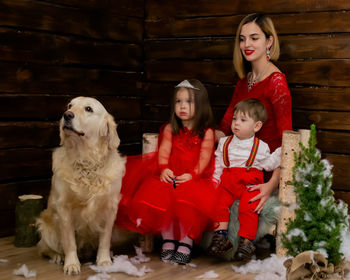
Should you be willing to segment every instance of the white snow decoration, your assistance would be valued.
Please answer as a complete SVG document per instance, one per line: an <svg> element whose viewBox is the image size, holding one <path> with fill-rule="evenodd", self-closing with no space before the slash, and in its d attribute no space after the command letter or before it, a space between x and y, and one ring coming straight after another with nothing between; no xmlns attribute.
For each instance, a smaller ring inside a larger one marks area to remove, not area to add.
<svg viewBox="0 0 350 280"><path fill-rule="evenodd" d="M292 240L290 239L294 236L301 236L304 242L308 241L307 240L305 233L300 229L296 228L296 229L291 230L289 234L285 236L287 237L285 238L288 238L288 240Z"/></svg>
<svg viewBox="0 0 350 280"><path fill-rule="evenodd" d="M142 251L142 248L140 247L134 246L136 254L136 256L131 258L130 259L131 263L134 264L138 264L148 262L150 261L150 258L145 256Z"/></svg>
<svg viewBox="0 0 350 280"><path fill-rule="evenodd" d="M271 257L267 258L263 260L253 260L246 264L241 266L232 266L234 271L243 274L252 273L259 274L253 280L267 280L265 279L274 280L282 280L286 279L286 270L283 264L285 260L291 257L289 256L281 258L278 258L276 254L272 254Z"/></svg>
<svg viewBox="0 0 350 280"><path fill-rule="evenodd" d="M136 221L136 225L138 228L141 224L142 220L141 218L137 218Z"/></svg>
<svg viewBox="0 0 350 280"><path fill-rule="evenodd" d="M308 222L312 220L310 213L309 213L305 211L304 220Z"/></svg>
<svg viewBox="0 0 350 280"><path fill-rule="evenodd" d="M340 248L340 252L343 253L344 256L347 261L350 261L350 231L347 231L342 233L342 242ZM350 272L348 275L350 276Z"/></svg>
<svg viewBox="0 0 350 280"><path fill-rule="evenodd" d="M14 275L20 276L24 276L25 278L29 278L36 277L36 272L35 270L31 271L29 270L25 264L23 264L19 269L15 269L13 272Z"/></svg>
<svg viewBox="0 0 350 280"><path fill-rule="evenodd" d="M219 276L218 274L213 271L215 270L211 270L209 271L208 271L201 275L196 277L196 279L209 279L218 278Z"/></svg>
<svg viewBox="0 0 350 280"><path fill-rule="evenodd" d="M96 272L101 273L106 273L121 272L126 273L126 274L140 277L145 275L147 272L151 272L152 270L144 266L139 269L134 265L131 263L127 255L122 255L118 256L114 256L113 259L113 264L108 266L99 266L91 265L90 268Z"/></svg>
<svg viewBox="0 0 350 280"><path fill-rule="evenodd" d="M322 194L322 185L320 184L318 184L316 188L316 193L321 196Z"/></svg>
<svg viewBox="0 0 350 280"><path fill-rule="evenodd" d="M326 249L322 248L319 248L315 251L317 252L321 252L319 253L324 254L322 255L326 258L328 258L328 254Z"/></svg>
<svg viewBox="0 0 350 280"><path fill-rule="evenodd" d="M324 207L330 202L331 202L333 197L328 197L321 199L320 203L322 207Z"/></svg>
<svg viewBox="0 0 350 280"><path fill-rule="evenodd" d="M111 275L104 273L99 273L88 277L87 280L100 280L111 279Z"/></svg>
<svg viewBox="0 0 350 280"><path fill-rule="evenodd" d="M324 178L328 177L332 174L331 171L333 167L328 160L324 159L319 162L322 162L324 164L324 168L323 172Z"/></svg>
<svg viewBox="0 0 350 280"><path fill-rule="evenodd" d="M325 247L326 243L327 245L326 241L321 241L319 242L314 242L314 246L319 247L320 248Z"/></svg>
<svg viewBox="0 0 350 280"><path fill-rule="evenodd" d="M0 263L8 263L8 260L6 259L0 259Z"/></svg>

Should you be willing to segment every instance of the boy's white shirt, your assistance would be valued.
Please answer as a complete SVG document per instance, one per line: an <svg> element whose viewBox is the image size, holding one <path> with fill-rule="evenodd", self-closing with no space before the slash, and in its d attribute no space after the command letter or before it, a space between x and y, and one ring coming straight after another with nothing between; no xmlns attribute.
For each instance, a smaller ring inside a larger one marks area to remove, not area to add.
<svg viewBox="0 0 350 280"><path fill-rule="evenodd" d="M254 140L254 136L248 139L241 140L234 136L228 147L228 154L230 165L229 167L245 167L251 151ZM281 158L281 147L277 148L271 155L268 145L260 139L258 150L254 161L251 167L259 170L272 171L280 166ZM228 137L220 138L218 146L215 152L215 170L213 175L214 179L220 182L220 178L226 166L223 161L223 147L225 142Z"/></svg>

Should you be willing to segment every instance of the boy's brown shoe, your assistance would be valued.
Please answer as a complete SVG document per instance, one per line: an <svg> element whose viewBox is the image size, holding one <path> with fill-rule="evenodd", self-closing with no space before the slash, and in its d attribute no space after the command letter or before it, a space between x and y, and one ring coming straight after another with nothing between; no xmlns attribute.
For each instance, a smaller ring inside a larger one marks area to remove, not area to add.
<svg viewBox="0 0 350 280"><path fill-rule="evenodd" d="M255 252L255 247L253 243L248 239L244 238L241 238L240 241L239 246L236 253L235 258L236 260L241 261L246 261L251 260L251 259Z"/></svg>
<svg viewBox="0 0 350 280"><path fill-rule="evenodd" d="M207 253L210 255L220 255L230 251L233 247L230 241L224 234L216 233L215 233L212 240L211 244L207 250Z"/></svg>

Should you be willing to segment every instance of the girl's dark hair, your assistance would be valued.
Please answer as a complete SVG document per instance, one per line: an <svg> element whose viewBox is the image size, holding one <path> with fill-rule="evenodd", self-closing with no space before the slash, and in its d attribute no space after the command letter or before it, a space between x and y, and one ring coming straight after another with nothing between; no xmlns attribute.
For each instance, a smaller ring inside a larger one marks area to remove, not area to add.
<svg viewBox="0 0 350 280"><path fill-rule="evenodd" d="M189 91L190 99L194 98L195 112L194 116L193 131L193 135L198 135L202 138L204 137L205 129L210 127L214 127L214 121L212 109L209 100L208 94L206 89L200 81L196 79L188 79L188 82L194 87L199 89L185 88ZM178 87L180 88L175 88L171 104L170 124L172 129L172 134L178 134L183 127L182 122L175 114L175 105L177 92L183 87Z"/></svg>

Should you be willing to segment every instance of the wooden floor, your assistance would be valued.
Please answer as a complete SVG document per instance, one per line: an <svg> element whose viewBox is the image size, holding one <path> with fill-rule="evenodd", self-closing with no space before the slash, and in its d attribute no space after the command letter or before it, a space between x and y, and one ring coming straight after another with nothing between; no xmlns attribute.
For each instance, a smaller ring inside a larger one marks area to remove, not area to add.
<svg viewBox="0 0 350 280"><path fill-rule="evenodd" d="M191 263L196 266L183 266L170 264L166 264L160 261L158 254L154 253L146 256L151 257L151 261L140 265L141 266L145 265L154 271L148 273L143 277L137 277L131 276L121 273L111 273L111 279L150 279L154 280L173 279L179 280L184 279L195 279L199 276L210 270L214 270L219 275L218 279L245 280L250 280L254 279L256 275L252 274L247 275L237 274L232 270L232 264L238 265L238 263L220 261L210 257L202 255L194 258ZM13 245L13 237L0 238L0 259L5 259L9 261L5 263L0 262L0 280L4 279L21 280L26 279L22 276L17 276L13 275L13 271L21 266L22 264L26 264L29 270L36 270L37 277L29 279L43 279L47 280L60 279L72 279L76 280L85 279L96 273L87 266L82 266L81 274L77 276L64 276L61 265L52 264L46 259L39 257L37 251L36 247L26 248L18 248ZM136 255L132 251L130 257Z"/></svg>

